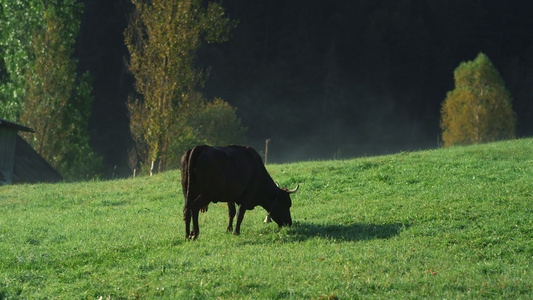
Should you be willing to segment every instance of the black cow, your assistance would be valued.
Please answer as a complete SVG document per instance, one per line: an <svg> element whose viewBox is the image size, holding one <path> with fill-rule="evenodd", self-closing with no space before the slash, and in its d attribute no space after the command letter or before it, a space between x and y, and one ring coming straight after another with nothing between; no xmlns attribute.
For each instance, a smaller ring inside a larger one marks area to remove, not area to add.
<svg viewBox="0 0 533 300"><path fill-rule="evenodd" d="M211 202L227 202L229 210L229 224L227 230L231 232L235 209L235 204L238 204L237 219L234 234L239 235L240 227L246 210L252 210L259 205L268 211L269 215L280 227L285 225L292 226L290 208L292 204L290 194L296 192L298 188L292 190L280 189L267 172L261 158L253 148L244 146L212 147L203 145L195 147L184 154L181 160L182 185L185 201L183 213L185 222L186 238L197 238L199 234L198 219L199 211L207 210L207 205ZM193 232L190 231L191 217L193 222Z"/></svg>

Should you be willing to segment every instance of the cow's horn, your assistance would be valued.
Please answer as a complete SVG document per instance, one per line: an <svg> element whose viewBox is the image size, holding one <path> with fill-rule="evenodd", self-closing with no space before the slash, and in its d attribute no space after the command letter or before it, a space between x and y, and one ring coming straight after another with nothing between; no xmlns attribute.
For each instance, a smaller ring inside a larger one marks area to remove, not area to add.
<svg viewBox="0 0 533 300"><path fill-rule="evenodd" d="M277 187L280 188L279 183L275 181L274 181Z"/></svg>
<svg viewBox="0 0 533 300"><path fill-rule="evenodd" d="M299 183L296 188L292 190L288 190L289 195L290 194L295 193L297 192L299 188Z"/></svg>

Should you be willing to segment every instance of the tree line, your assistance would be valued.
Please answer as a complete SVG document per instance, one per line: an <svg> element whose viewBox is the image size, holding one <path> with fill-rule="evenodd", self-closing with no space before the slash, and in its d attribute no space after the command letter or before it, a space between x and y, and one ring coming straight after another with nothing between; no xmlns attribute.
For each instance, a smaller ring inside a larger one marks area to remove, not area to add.
<svg viewBox="0 0 533 300"><path fill-rule="evenodd" d="M139 158L139 165L133 164L132 169L139 168L145 172L162 171L178 164L182 152L196 144L214 144L243 143L245 130L235 113L235 109L220 98L208 99L200 92L205 75L195 67L196 50L204 43L225 41L234 23L225 16L223 8L214 2L204 6L199 0L169 1L132 1L135 7L130 23L124 34L126 44L130 53L128 68L135 78L135 92L130 97L127 104L130 120L130 130L137 147L131 152ZM88 122L91 112L92 90L90 73L76 73L77 60L73 58L74 45L79 32L81 14L84 6L76 0L7 0L2 2L0 19L2 30L0 41L0 51L3 59L0 96L0 117L21 123L34 129L36 133L24 135L29 143L66 178L73 179L87 178L97 175L102 165L101 159L91 148L89 142Z"/></svg>
<svg viewBox="0 0 533 300"><path fill-rule="evenodd" d="M131 94L127 102L130 131L136 147L130 151L130 168L139 168L146 174L176 167L184 150L196 144L218 145L245 142L245 129L236 113L236 109L220 98L209 99L202 91L207 75L197 66L198 52L206 44L227 41L237 22L229 18L221 4L196 0L168 1L150 1L132 0L133 11L123 37L129 53L127 67L135 81L135 92ZM77 60L73 58L74 47L79 31L83 5L74 0L3 0L0 14L0 56L0 117L25 124L36 132L25 136L32 146L67 178L77 179L95 176L102 169L102 159L90 148L88 122L91 113L92 91L91 74L77 72ZM456 89L448 94L441 111L441 125L444 143L448 145L481 142L514 136L516 119L511 106L511 97L498 73L486 55L481 55L473 62L461 64L455 72ZM326 50L320 112L309 114L319 123L324 125L323 137L344 126L333 117L347 105L343 81L336 54L342 43L333 36ZM391 82L386 69L375 69L367 76L368 85L385 84L375 89L388 90ZM271 117L290 121L292 110L278 110ZM377 31L369 37L383 37L380 26L370 24L366 30ZM375 51L375 61L382 61L388 52L380 53ZM280 87L297 79L287 75ZM372 48L372 39L364 42ZM372 76L379 76L381 80L372 80ZM270 37L263 37L266 46ZM487 79L475 81L470 77ZM496 127L494 120L502 120ZM305 52L298 59L305 59ZM488 133L494 129L499 133Z"/></svg>

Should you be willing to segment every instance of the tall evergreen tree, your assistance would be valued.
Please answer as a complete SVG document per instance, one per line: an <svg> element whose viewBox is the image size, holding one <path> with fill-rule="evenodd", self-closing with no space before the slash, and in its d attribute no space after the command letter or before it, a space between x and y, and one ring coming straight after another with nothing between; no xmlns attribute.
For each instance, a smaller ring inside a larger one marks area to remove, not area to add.
<svg viewBox="0 0 533 300"><path fill-rule="evenodd" d="M447 96L443 103L441 111L441 127L443 131L442 136L445 146L472 144L511 138L515 136L516 117L512 107L512 99L499 73L490 60L485 54L479 53L475 60L461 63L454 71L455 89L447 93Z"/></svg>

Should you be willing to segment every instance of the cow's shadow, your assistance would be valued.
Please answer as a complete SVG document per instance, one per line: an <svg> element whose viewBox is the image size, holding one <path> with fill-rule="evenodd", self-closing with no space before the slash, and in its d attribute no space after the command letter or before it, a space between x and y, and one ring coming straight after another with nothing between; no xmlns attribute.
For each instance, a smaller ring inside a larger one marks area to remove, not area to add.
<svg viewBox="0 0 533 300"><path fill-rule="evenodd" d="M296 222L291 228L287 230L287 234L292 236L295 240L305 240L313 238L320 238L337 240L342 241L360 241L376 239L387 239L396 236L402 231L408 228L408 224L397 223L383 224L375 224L371 223L367 224L363 223L356 223L344 225L330 224L316 224L304 222Z"/></svg>

